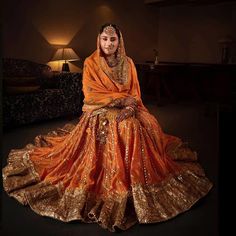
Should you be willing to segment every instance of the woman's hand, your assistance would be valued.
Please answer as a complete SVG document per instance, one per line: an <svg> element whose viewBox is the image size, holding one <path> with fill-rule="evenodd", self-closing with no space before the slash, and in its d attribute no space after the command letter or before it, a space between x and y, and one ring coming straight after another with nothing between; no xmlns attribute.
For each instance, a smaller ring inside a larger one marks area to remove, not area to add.
<svg viewBox="0 0 236 236"><path fill-rule="evenodd" d="M137 106L137 102L135 98L131 97L127 97L129 98L120 98L116 99L112 102L109 105L108 103L108 107L121 107L119 108L130 106L135 107Z"/></svg>
<svg viewBox="0 0 236 236"><path fill-rule="evenodd" d="M136 107L137 105L137 100L136 99L132 97L127 97L129 98L125 98L123 102L123 104L126 108L128 106Z"/></svg>
<svg viewBox="0 0 236 236"><path fill-rule="evenodd" d="M124 108L123 108L118 115L117 114L116 120L118 123L124 120L125 119L126 119L134 115L135 113L135 109L133 107L129 106L128 106Z"/></svg>

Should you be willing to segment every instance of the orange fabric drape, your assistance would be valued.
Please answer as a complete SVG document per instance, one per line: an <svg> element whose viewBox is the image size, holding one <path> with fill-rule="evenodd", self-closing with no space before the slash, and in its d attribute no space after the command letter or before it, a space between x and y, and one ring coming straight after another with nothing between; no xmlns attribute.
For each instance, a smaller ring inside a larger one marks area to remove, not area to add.
<svg viewBox="0 0 236 236"><path fill-rule="evenodd" d="M90 111L98 109L107 105L114 100L118 98L123 98L132 96L137 100L138 104L138 109L141 110L147 111L142 102L141 97L141 93L136 70L135 66L132 59L128 58L128 80L126 84L120 84L116 83L109 78L106 73L101 70L99 66L99 58L96 50L91 56L86 59L84 64L83 79L83 92L85 97L84 102L83 111Z"/></svg>

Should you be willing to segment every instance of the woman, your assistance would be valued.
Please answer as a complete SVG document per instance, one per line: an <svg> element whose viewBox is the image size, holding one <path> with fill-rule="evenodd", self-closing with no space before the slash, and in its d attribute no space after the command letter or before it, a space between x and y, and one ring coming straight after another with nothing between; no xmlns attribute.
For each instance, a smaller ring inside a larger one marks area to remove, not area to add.
<svg viewBox="0 0 236 236"><path fill-rule="evenodd" d="M3 181L6 192L23 204L28 205L38 214L55 218L62 221L81 220L85 222L96 222L111 231L115 231L117 228L125 230L136 223L153 223L167 220L188 209L198 200L208 193L212 185L197 162L197 155L182 143L179 138L164 133L154 116L150 114L142 103L140 89L133 60L126 56L121 32L115 25L107 24L101 27L97 40L97 50L85 60L83 74L83 91L85 96L83 109L83 113L77 125L68 124L64 127L50 132L46 135L37 135L33 144L29 144L23 149L11 150L8 160L8 164L3 170Z"/></svg>

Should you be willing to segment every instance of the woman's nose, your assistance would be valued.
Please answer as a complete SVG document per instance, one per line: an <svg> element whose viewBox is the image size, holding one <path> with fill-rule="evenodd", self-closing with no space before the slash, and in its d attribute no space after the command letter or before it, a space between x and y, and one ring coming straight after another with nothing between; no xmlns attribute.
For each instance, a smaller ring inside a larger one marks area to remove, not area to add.
<svg viewBox="0 0 236 236"><path fill-rule="evenodd" d="M112 42L108 40L107 43L107 45L111 45L112 43Z"/></svg>

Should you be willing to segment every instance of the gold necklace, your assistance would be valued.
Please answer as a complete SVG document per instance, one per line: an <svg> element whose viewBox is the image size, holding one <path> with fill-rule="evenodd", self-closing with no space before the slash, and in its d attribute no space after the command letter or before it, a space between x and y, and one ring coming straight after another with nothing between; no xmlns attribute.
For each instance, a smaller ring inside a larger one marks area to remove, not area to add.
<svg viewBox="0 0 236 236"><path fill-rule="evenodd" d="M118 60L116 59L115 55L113 55L109 57L106 57L106 61L109 67L113 67L117 65L118 64Z"/></svg>

